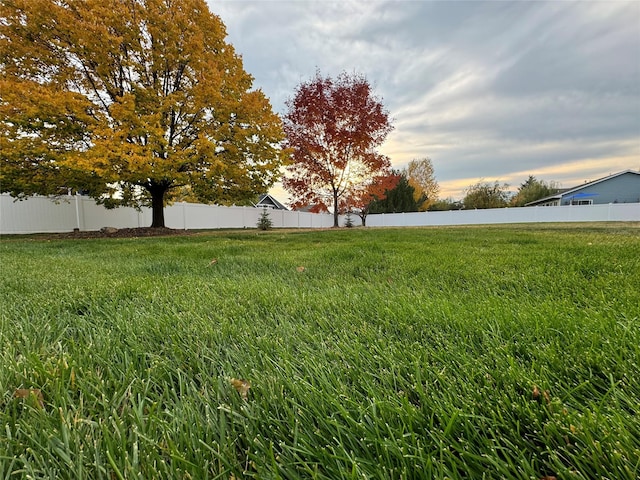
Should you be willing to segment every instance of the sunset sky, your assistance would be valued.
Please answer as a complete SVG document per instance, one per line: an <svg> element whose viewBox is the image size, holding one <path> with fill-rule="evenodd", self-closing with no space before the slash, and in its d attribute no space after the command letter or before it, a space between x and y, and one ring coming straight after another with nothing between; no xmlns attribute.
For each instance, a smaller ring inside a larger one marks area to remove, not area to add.
<svg viewBox="0 0 640 480"><path fill-rule="evenodd" d="M411 159L431 157L443 197L462 198L464 188L482 179L509 183L513 191L531 175L569 187L627 169L640 170L640 1L573 2L439 1L310 1L208 0L211 9L227 25L228 39L243 58L245 69L255 77L254 87L264 90L277 113L284 113L286 99L292 96L296 85L313 77L317 68L324 75L335 76L342 71L364 73L394 120L395 129L380 150L391 158L394 167L403 168ZM277 185L271 193L284 202L289 197Z"/></svg>

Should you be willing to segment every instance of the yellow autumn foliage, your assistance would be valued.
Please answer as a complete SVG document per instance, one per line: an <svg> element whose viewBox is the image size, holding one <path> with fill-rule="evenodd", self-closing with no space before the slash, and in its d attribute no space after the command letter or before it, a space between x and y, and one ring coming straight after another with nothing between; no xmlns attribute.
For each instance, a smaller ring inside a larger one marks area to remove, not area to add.
<svg viewBox="0 0 640 480"><path fill-rule="evenodd" d="M199 201L223 203L239 201L270 188L286 155L279 145L283 138L281 122L261 90L252 90L252 77L244 70L241 58L225 40L226 30L220 18L210 12L204 0L66 0L13 0L0 3L0 145L2 151L1 188L15 195L54 194L69 188L81 189L104 201L114 189L119 190L120 203L139 205L146 201L154 207L154 226L163 226L162 207L185 185Z"/></svg>

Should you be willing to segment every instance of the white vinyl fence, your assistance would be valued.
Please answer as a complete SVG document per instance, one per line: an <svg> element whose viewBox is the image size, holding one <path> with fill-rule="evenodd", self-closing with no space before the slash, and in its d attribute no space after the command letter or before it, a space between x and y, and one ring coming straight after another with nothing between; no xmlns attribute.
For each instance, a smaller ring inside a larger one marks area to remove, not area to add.
<svg viewBox="0 0 640 480"><path fill-rule="evenodd" d="M462 225L518 223L580 222L619 221L640 221L640 203L631 203L623 204L612 204L590 205L500 208L494 209L448 211L440 212L423 212L369 215L366 220L366 225L372 227L395 226L429 226Z"/></svg>
<svg viewBox="0 0 640 480"><path fill-rule="evenodd" d="M151 225L151 209L144 209L140 212L130 208L105 209L86 196L66 196L54 201L46 197L33 197L23 201L16 201L7 194L0 194L0 234L13 234L69 232L77 228L82 231L94 231L104 227L128 228L145 227ZM579 206L529 207L438 212L425 212L369 215L366 222L368 227L400 226L434 226L515 223L626 221L640 221L640 203ZM165 208L165 221L168 228L188 229L255 228L262 212L262 208L244 207L228 207L183 203L178 203ZM327 228L333 225L333 215L291 211L267 210L275 228ZM352 219L354 225L360 225L360 219L353 214ZM343 216L340 224L344 224Z"/></svg>
<svg viewBox="0 0 640 480"><path fill-rule="evenodd" d="M105 227L125 228L148 227L152 223L151 209L144 207L141 212L131 208L108 209L96 204L91 198L80 196L63 196L54 201L47 197L34 197L18 202L8 194L0 194L0 234L51 233L72 231L76 229L83 231L95 231ZM229 207L183 203L177 203L165 208L165 222L167 227L177 229L255 228L262 213L262 208L246 207ZM324 228L333 226L333 215L291 211L267 210L274 227L279 228Z"/></svg>

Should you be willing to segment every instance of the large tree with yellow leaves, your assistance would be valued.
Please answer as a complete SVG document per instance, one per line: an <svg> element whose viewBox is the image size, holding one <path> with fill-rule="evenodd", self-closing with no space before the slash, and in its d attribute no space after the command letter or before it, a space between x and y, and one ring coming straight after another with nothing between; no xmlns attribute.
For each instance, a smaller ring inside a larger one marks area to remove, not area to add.
<svg viewBox="0 0 640 480"><path fill-rule="evenodd" d="M164 227L163 207L177 191L205 202L230 203L241 201L271 187L285 156L279 146L283 137L281 121L261 91L252 89L252 77L244 71L241 59L226 40L224 23L209 11L204 0L1 0L0 13L0 190L19 196L62 193L71 188L84 191L108 205L152 205L154 227Z"/></svg>

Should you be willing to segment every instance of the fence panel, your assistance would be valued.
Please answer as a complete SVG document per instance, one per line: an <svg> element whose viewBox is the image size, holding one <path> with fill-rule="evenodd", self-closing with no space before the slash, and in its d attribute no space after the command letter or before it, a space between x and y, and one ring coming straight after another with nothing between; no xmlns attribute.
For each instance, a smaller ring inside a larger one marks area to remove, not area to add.
<svg viewBox="0 0 640 480"><path fill-rule="evenodd" d="M81 215L80 216L80 224L77 228L88 231L95 231L107 226L121 228L135 228L143 226L147 226L151 224L151 213L150 209L144 209L140 212L132 208L123 208L107 209L100 205L97 205L92 199L84 197L78 197Z"/></svg>
<svg viewBox="0 0 640 480"><path fill-rule="evenodd" d="M640 214L639 212L640 208L640 204L610 204L608 211L608 221L636 221L640 220Z"/></svg>
<svg viewBox="0 0 640 480"><path fill-rule="evenodd" d="M78 226L79 207L73 198L64 197L55 202L46 197L34 197L21 201L17 201L9 195L2 194L0 198L0 233L5 234L34 233L49 233L71 231Z"/></svg>

